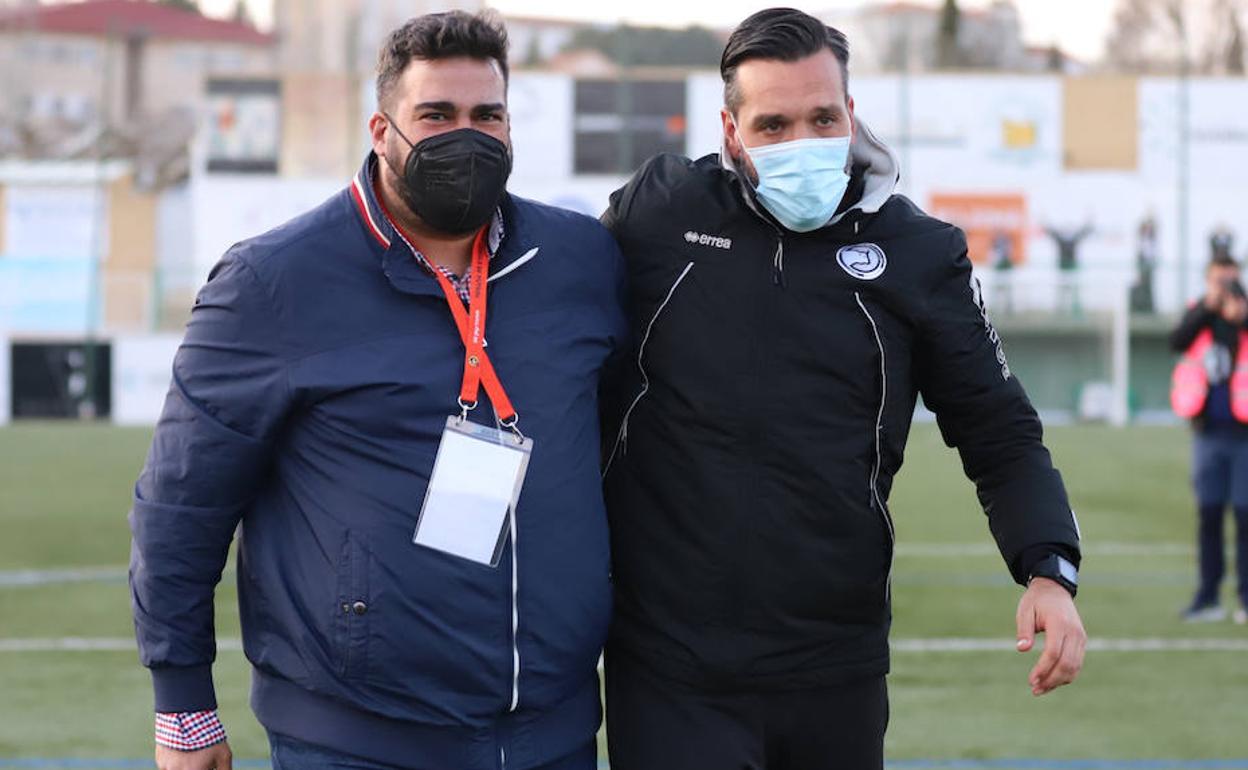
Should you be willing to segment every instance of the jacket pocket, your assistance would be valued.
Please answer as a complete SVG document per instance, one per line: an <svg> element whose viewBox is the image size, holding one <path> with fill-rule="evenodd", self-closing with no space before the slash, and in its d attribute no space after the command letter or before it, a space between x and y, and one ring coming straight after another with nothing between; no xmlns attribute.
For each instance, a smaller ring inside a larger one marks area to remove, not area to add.
<svg viewBox="0 0 1248 770"><path fill-rule="evenodd" d="M371 555L356 533L348 531L345 536L338 562L334 633L335 666L339 677L348 680L363 680L367 673L370 618L374 611L370 603L369 586L369 574Z"/></svg>

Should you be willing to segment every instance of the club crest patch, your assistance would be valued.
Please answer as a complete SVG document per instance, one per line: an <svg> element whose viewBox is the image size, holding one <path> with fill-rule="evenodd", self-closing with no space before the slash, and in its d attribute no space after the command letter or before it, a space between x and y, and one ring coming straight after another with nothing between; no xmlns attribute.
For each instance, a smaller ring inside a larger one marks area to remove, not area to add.
<svg viewBox="0 0 1248 770"><path fill-rule="evenodd" d="M838 263L849 275L864 281L874 280L884 273L887 265L887 259L883 250L872 242L841 247L838 251L836 257Z"/></svg>

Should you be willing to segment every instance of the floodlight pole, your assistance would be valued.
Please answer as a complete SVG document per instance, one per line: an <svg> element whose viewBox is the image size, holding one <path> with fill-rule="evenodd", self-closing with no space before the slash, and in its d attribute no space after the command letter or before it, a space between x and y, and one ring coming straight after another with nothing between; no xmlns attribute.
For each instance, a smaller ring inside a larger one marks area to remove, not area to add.
<svg viewBox="0 0 1248 770"><path fill-rule="evenodd" d="M108 199L105 144L112 118L112 102L114 79L114 45L120 38L116 24L112 22L104 43L105 67L101 84L102 91L99 112L99 126L94 149L95 193L92 210L92 241L88 264L88 280L85 312L84 371L85 378L84 403L92 420L99 415L98 394L96 386L97 324L101 309L101 273L107 253L105 239L107 231L106 210Z"/></svg>
<svg viewBox="0 0 1248 770"><path fill-rule="evenodd" d="M911 28L910 17L907 12L903 17L902 63L900 77L898 123L899 121L899 141L901 152L901 161L900 180L903 193L910 195L909 179L912 172L910 167L912 138L911 133Z"/></svg>
<svg viewBox="0 0 1248 770"><path fill-rule="evenodd" d="M1190 72L1188 42L1185 25L1181 10L1177 10L1173 17L1178 30L1180 49L1178 95L1178 140L1177 165L1178 181L1177 188L1178 226L1179 298L1180 306L1188 301L1189 281L1189 221L1190 123L1189 119L1190 103Z"/></svg>
<svg viewBox="0 0 1248 770"><path fill-rule="evenodd" d="M616 111L620 123L616 138L618 174L631 174L635 169L633 165L634 146L631 132L633 105L632 85L628 69L632 65L633 58L628 39L629 29L622 14L616 29Z"/></svg>

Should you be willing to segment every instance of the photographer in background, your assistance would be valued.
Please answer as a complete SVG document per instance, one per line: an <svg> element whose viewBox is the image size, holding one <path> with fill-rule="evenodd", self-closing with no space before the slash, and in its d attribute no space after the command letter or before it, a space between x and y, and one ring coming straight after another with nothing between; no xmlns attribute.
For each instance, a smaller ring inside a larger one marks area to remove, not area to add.
<svg viewBox="0 0 1248 770"><path fill-rule="evenodd" d="M1182 614L1187 622L1217 622L1227 616L1219 601L1219 589L1225 572L1224 513L1228 502L1232 505L1236 521L1236 560L1240 603L1232 615L1236 624L1248 623L1248 427L1248 302L1240 278L1239 265L1227 254L1215 253L1206 270L1206 295L1189 309L1171 334L1171 347L1184 355L1173 373L1171 401L1177 415L1191 420L1194 429L1193 480L1198 505L1199 585L1191 604Z"/></svg>

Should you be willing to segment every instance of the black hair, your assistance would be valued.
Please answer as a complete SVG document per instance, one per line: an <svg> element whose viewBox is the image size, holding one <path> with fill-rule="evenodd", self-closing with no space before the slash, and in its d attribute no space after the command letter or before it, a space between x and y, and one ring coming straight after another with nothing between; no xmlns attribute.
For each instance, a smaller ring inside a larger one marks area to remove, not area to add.
<svg viewBox="0 0 1248 770"><path fill-rule="evenodd" d="M721 57L720 71L724 84L724 101L729 111L735 115L740 105L741 95L737 87L736 72L740 64L751 59L768 59L792 62L817 53L825 47L831 50L840 64L844 88L848 91L849 44L846 35L809 14L790 8L770 8L755 13L742 22L731 34Z"/></svg>
<svg viewBox="0 0 1248 770"><path fill-rule="evenodd" d="M413 59L432 60L459 57L497 61L506 84L510 75L507 59L508 39L505 27L497 13L489 10L474 14L456 10L414 17L389 35L380 51L377 69L376 91L378 106L386 104L397 82Z"/></svg>
<svg viewBox="0 0 1248 770"><path fill-rule="evenodd" d="M1207 266L1207 270L1217 267L1232 268L1238 269L1240 265L1231 255L1221 252L1213 254Z"/></svg>

